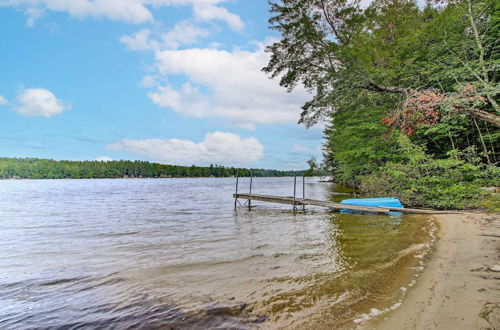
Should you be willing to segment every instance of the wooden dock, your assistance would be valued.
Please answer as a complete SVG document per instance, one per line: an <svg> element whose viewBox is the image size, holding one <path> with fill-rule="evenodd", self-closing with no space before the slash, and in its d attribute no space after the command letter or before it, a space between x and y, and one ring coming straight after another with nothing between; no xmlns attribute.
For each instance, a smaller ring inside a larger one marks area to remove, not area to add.
<svg viewBox="0 0 500 330"><path fill-rule="evenodd" d="M347 210L378 213L383 214L387 214L391 211L416 214L448 214L459 213L455 211L443 211L424 209L401 208L387 207L376 207L364 206L345 204L328 201L315 200L313 199L299 198L291 196L278 196L254 194L243 194L237 193L232 195L236 199L248 200L248 206L252 200L273 203L285 204L297 206L303 206L310 205L324 207L336 210L340 210L342 209Z"/></svg>

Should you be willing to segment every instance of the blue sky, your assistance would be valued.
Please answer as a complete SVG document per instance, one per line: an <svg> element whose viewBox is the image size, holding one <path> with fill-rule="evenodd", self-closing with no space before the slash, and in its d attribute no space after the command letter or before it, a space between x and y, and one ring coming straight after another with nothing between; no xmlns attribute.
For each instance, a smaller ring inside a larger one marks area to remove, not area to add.
<svg viewBox="0 0 500 330"><path fill-rule="evenodd" d="M96 159L137 159L181 165L206 165L212 163L227 165L285 169L304 168L306 160L313 156L321 159L322 127L307 129L297 124L301 105L310 97L301 87L290 94L260 71L269 59L263 48L279 36L268 28L268 0L0 0L0 157L32 157L79 160Z"/></svg>

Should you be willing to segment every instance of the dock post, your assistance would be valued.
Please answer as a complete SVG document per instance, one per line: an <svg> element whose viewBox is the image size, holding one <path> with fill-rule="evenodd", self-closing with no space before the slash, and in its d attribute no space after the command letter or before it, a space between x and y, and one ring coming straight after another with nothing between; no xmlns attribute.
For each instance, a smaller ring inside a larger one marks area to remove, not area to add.
<svg viewBox="0 0 500 330"><path fill-rule="evenodd" d="M236 211L237 206L237 202L238 186L239 176L239 172L237 169L236 180L236 186L235 193L234 210Z"/></svg>
<svg viewBox="0 0 500 330"><path fill-rule="evenodd" d="M295 213L296 209L296 203L295 205L296 199L296 172L294 172L294 186L293 203L293 210Z"/></svg>
<svg viewBox="0 0 500 330"><path fill-rule="evenodd" d="M253 194L252 193L252 189L253 175L252 171L250 171L250 180L249 195ZM248 199L248 209L251 210L251 199Z"/></svg>
<svg viewBox="0 0 500 330"><path fill-rule="evenodd" d="M305 173L303 175L302 186L303 190L302 188L303 191L302 198L305 199ZM305 204L302 205L302 210L305 211Z"/></svg>

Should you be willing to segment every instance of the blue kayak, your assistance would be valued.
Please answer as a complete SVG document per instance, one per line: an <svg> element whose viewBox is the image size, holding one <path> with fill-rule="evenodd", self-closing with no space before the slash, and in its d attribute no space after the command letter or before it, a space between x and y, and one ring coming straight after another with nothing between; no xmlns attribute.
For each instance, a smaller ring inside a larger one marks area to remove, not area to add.
<svg viewBox="0 0 500 330"><path fill-rule="evenodd" d="M343 200L339 203L345 204L365 206L376 207L387 207L400 208L404 208L400 200L394 197L384 197L382 198L370 198L348 199ZM363 213L359 211L348 210L343 209L339 212L346 213ZM399 212L394 212L390 211L391 215L396 215L401 213Z"/></svg>

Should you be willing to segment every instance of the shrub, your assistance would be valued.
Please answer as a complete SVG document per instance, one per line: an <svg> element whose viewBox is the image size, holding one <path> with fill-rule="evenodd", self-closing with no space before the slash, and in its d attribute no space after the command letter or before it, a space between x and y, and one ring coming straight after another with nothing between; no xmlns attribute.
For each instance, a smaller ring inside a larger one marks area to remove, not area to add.
<svg viewBox="0 0 500 330"><path fill-rule="evenodd" d="M445 159L435 159L425 153L423 148L412 144L406 136L402 136L397 140L403 155L401 162L396 163L390 162L381 167L374 173L360 177L360 187L363 192L372 196L394 196L400 199L406 206L424 206L439 209L465 209L481 206L487 194L480 189L481 186L497 185L500 177L500 169L494 165L485 165L478 162L465 160L456 152Z"/></svg>

